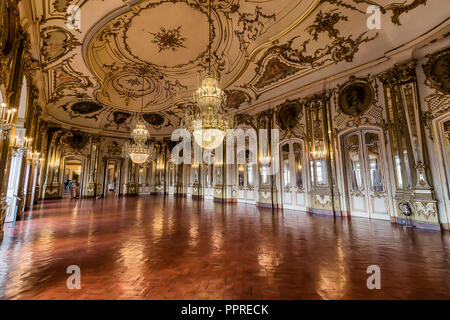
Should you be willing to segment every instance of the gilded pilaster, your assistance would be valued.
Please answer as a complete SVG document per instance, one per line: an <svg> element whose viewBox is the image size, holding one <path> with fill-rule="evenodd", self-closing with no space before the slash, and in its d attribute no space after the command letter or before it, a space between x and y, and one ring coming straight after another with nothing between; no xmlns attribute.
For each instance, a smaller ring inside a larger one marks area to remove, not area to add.
<svg viewBox="0 0 450 320"><path fill-rule="evenodd" d="M258 155L257 157L258 161L257 176L259 181L257 191L257 200L256 205L262 207L278 208L278 193L276 185L278 171L274 169L277 164L278 153L277 150L273 150L273 146L272 139L274 138L272 135L272 130L274 127L274 117L275 113L273 109L270 109L257 115L257 126L256 124L258 141ZM267 166L271 168L273 174L269 174L268 183L263 183L262 172L263 166ZM267 141L262 141L260 135L261 133L259 129L265 129L267 133ZM270 159L267 164L265 158ZM268 144L263 146L262 144Z"/></svg>
<svg viewBox="0 0 450 320"><path fill-rule="evenodd" d="M342 215L339 194L336 184L335 170L334 141L334 136L331 134L332 128L330 105L331 91L324 91L324 92L312 95L304 99L306 116L307 138L307 163L310 164L310 183L309 204L308 211L312 213L328 214L333 215Z"/></svg>
<svg viewBox="0 0 450 320"><path fill-rule="evenodd" d="M7 185L9 174L9 168L11 155L10 140L10 130L5 130L0 133L0 168L0 239L4 238L3 237L3 225L5 220L5 216L7 207L6 197Z"/></svg>
<svg viewBox="0 0 450 320"><path fill-rule="evenodd" d="M98 175L98 169L99 155L101 136L92 135L90 143L90 160L88 166L88 183L85 195L87 197L94 197L97 195Z"/></svg>
<svg viewBox="0 0 450 320"><path fill-rule="evenodd" d="M424 146L424 127L418 91L416 72L416 61L412 60L406 63L397 65L393 68L380 74L379 78L383 83L388 120L387 126L391 143L391 149L393 157L392 161L395 167L395 198L396 222L403 224L407 222L403 213L403 205L408 203L412 212L411 218L416 225L425 225L429 227L439 224L439 219L434 192L429 179L427 155Z"/></svg>

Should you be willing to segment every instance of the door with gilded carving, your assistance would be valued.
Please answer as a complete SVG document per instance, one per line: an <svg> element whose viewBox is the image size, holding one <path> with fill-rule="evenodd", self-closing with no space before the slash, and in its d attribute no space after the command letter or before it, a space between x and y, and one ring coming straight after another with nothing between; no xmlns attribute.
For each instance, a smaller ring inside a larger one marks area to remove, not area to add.
<svg viewBox="0 0 450 320"><path fill-rule="evenodd" d="M306 210L306 197L304 185L305 178L304 173L303 143L301 141L291 140L281 145L280 149L281 165L282 198L283 204L283 208L297 210Z"/></svg>
<svg viewBox="0 0 450 320"><path fill-rule="evenodd" d="M214 199L214 190L213 177L214 167L211 163L211 165L207 165L203 166L204 168L204 198L207 199Z"/></svg>
<svg viewBox="0 0 450 320"><path fill-rule="evenodd" d="M257 174L257 169L255 164L251 162L251 150L240 151L240 152L237 156L245 161L238 161L243 163L239 163L237 166L238 196L237 201L245 203L256 204L257 186L256 188L257 180L256 182Z"/></svg>
<svg viewBox="0 0 450 320"><path fill-rule="evenodd" d="M389 215L388 196L386 188L386 170L383 144L381 142L381 133L375 130L358 130L347 135L343 138L344 154L344 163L346 171L346 181L349 206L351 215L379 219L389 219Z"/></svg>

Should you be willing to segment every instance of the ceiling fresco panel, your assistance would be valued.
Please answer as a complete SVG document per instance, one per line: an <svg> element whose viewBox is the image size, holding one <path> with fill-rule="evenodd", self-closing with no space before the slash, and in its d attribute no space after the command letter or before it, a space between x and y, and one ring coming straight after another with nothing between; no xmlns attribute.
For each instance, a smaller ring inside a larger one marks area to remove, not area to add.
<svg viewBox="0 0 450 320"><path fill-rule="evenodd" d="M225 107L232 112L241 112L272 98L274 91L278 94L289 91L289 87L307 85L318 74L324 77L362 65L380 58L390 51L418 38L446 21L450 4L439 1L421 0L392 1L386 0L248 0L212 0L212 42L208 42L208 1L202 0L45 0L44 15L39 23L39 55L44 77L41 99L47 118L71 126L114 134L128 134L133 121L137 119L142 103L152 135L169 135L179 124L186 110L192 107L192 94L199 84L199 72L208 65L208 49L212 51L212 64L220 71L222 88L229 94ZM383 27L379 30L368 30L366 9L371 5L381 6ZM81 27L75 30L66 27L67 11L70 5L78 5L81 11ZM432 14L433 19L421 19Z"/></svg>

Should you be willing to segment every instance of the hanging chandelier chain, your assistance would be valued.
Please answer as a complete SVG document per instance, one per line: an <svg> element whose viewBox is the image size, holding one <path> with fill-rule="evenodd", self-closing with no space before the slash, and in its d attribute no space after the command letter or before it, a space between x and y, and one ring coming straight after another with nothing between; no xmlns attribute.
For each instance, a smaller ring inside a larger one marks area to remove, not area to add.
<svg viewBox="0 0 450 320"><path fill-rule="evenodd" d="M209 51L208 68L209 73L211 70L211 56L212 38L212 21L211 17L212 15L211 0L209 0L209 17L208 21L209 25Z"/></svg>
<svg viewBox="0 0 450 320"><path fill-rule="evenodd" d="M184 118L183 126L193 134L197 144L206 149L214 149L222 143L224 139L226 130L235 127L234 115L228 113L223 110L222 105L226 99L224 91L219 87L220 78L218 70L211 68L212 56L212 0L209 0L208 16L209 28L208 70L203 70L201 84L199 88L194 92L193 97L199 112L195 111L195 107L191 110L187 110Z"/></svg>
<svg viewBox="0 0 450 320"><path fill-rule="evenodd" d="M144 102L145 80L145 76L146 72L145 67L142 67L142 90L141 103L139 115L136 124L135 128L132 130L131 135L132 140L127 142L125 146L125 151L134 163L141 164L149 159L153 159L155 155L154 143L150 143L148 139L149 139L150 135L147 129L143 118L141 119L143 111Z"/></svg>
<svg viewBox="0 0 450 320"><path fill-rule="evenodd" d="M142 115L144 102L144 97L145 81L145 71L143 67L142 72L142 90L141 105L140 112Z"/></svg>

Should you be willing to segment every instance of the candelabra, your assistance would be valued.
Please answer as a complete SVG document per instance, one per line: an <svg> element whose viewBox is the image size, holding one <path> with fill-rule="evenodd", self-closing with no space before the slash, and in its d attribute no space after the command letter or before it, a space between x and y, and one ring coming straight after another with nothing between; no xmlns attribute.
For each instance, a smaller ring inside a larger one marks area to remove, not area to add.
<svg viewBox="0 0 450 320"><path fill-rule="evenodd" d="M269 165L271 161L271 157L269 156L260 156L259 161L261 165Z"/></svg>
<svg viewBox="0 0 450 320"><path fill-rule="evenodd" d="M25 137L21 138L20 138L17 136L15 136L13 140L12 146L13 152L17 153L18 154L29 154L27 153L31 151L31 144L32 138Z"/></svg>
<svg viewBox="0 0 450 320"><path fill-rule="evenodd" d="M13 127L15 117L16 109L14 108L7 107L6 103L1 103L0 108L0 128L3 132L8 131Z"/></svg>
<svg viewBox="0 0 450 320"><path fill-rule="evenodd" d="M32 152L30 149L27 154L27 160L31 162L33 165L37 165L38 164L43 160L40 156L40 153L38 152Z"/></svg>

